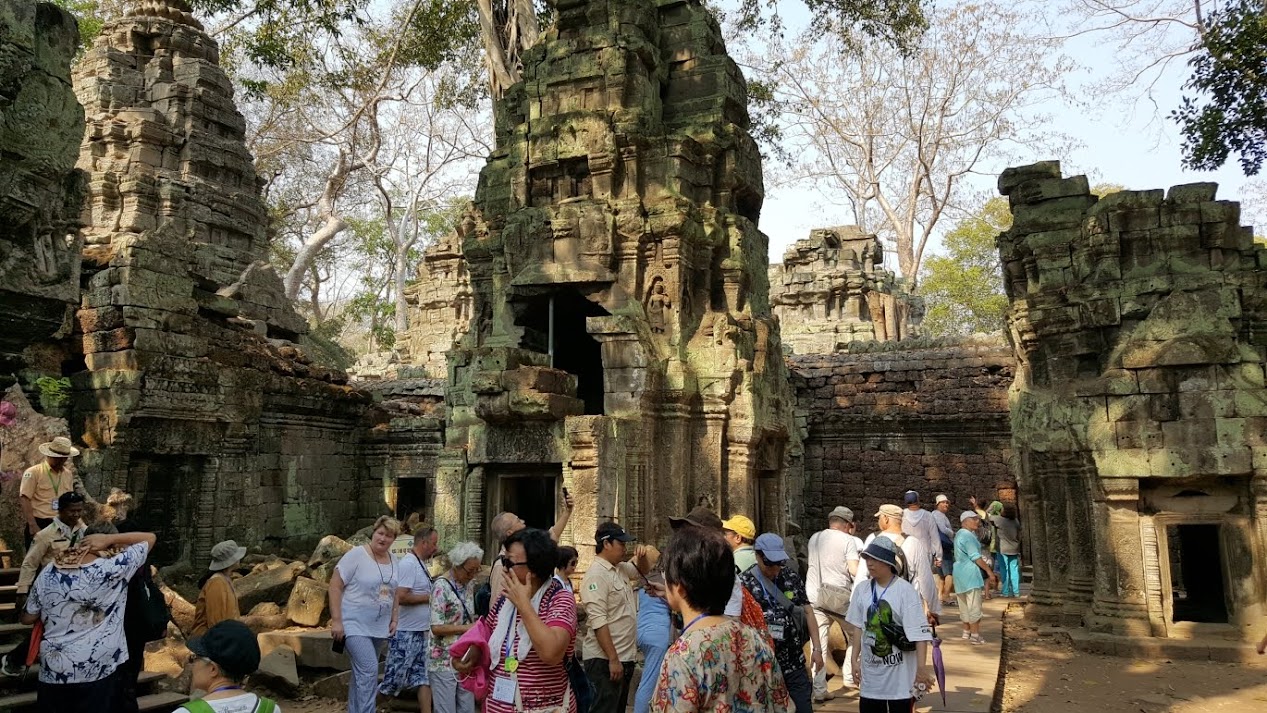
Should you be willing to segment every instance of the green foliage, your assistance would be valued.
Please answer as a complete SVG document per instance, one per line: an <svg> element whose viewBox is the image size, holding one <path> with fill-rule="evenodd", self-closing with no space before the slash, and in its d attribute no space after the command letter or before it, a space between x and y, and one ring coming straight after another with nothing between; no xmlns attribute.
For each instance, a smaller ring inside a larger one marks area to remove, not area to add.
<svg viewBox="0 0 1267 713"><path fill-rule="evenodd" d="M811 13L811 31L818 33L832 32L850 45L852 39L862 36L885 40L904 50L913 49L928 25L925 9L930 4L923 0L801 0ZM764 28L777 32L782 28L777 8L780 0L738 0L739 7L737 20L742 31L753 32Z"/></svg>
<svg viewBox="0 0 1267 713"><path fill-rule="evenodd" d="M923 324L925 333L933 337L1001 332L1009 303L1003 291L1001 264L995 242L996 236L1011 226L1011 215L1006 198L997 197L989 200L977 214L960 221L945 237L943 243L945 254L931 256L925 259L919 293L925 300L927 309Z"/></svg>
<svg viewBox="0 0 1267 713"><path fill-rule="evenodd" d="M66 10L76 17L81 40L80 53L89 47L100 33L104 23L104 19L99 13L99 0L52 0L53 4Z"/></svg>
<svg viewBox="0 0 1267 713"><path fill-rule="evenodd" d="M1198 52L1189 62L1193 73L1183 88L1196 92L1199 98L1184 96L1180 108L1171 114L1181 127L1185 168L1214 171L1224 165L1232 152L1239 154L1239 162L1245 175L1256 175L1267 157L1267 12L1265 0L1233 0L1227 6L1211 15L1202 34Z"/></svg>
<svg viewBox="0 0 1267 713"><path fill-rule="evenodd" d="M39 400L43 411L58 410L68 402L71 388L71 382L69 378L63 377L57 378L45 376L35 380L34 384L39 393Z"/></svg>
<svg viewBox="0 0 1267 713"><path fill-rule="evenodd" d="M343 328L345 323L341 318L326 320L317 324L310 324L310 330L307 336L308 340L309 351L316 363L331 368L346 371L355 363L356 359L354 354L337 342L336 338Z"/></svg>

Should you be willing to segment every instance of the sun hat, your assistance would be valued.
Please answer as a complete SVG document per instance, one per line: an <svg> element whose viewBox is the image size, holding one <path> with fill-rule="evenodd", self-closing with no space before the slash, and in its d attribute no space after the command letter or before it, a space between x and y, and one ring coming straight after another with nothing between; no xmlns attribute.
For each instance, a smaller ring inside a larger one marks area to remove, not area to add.
<svg viewBox="0 0 1267 713"><path fill-rule="evenodd" d="M240 680L253 673L258 669L261 657L256 637L245 623L235 620L225 620L212 627L202 636L191 639L187 644L188 649L197 656L208 659L216 664L233 679Z"/></svg>
<svg viewBox="0 0 1267 713"><path fill-rule="evenodd" d="M756 528L754 523L747 517L743 515L735 515L723 522L721 527L725 530L729 530L748 540L753 540L756 536Z"/></svg>
<svg viewBox="0 0 1267 713"><path fill-rule="evenodd" d="M844 506L838 506L829 513L828 519L840 519L850 523L854 522L854 514L852 510Z"/></svg>
<svg viewBox="0 0 1267 713"><path fill-rule="evenodd" d="M896 519L902 519L903 515L903 512L901 508L892 504L885 504L880 506L879 510L876 512L875 517L878 517L882 515Z"/></svg>
<svg viewBox="0 0 1267 713"><path fill-rule="evenodd" d="M943 494L938 494L935 499L935 503L950 502L950 500L947 495Z"/></svg>
<svg viewBox="0 0 1267 713"><path fill-rule="evenodd" d="M720 530L724 528L721 520L710 508L701 505L694 508L687 515L680 517L670 517L669 521L672 528L677 529L685 525L690 525Z"/></svg>
<svg viewBox="0 0 1267 713"><path fill-rule="evenodd" d="M920 502L920 497L918 492L913 490L909 490L905 492L903 499L905 505L912 505Z"/></svg>
<svg viewBox="0 0 1267 713"><path fill-rule="evenodd" d="M860 553L861 557L878 561L888 565L896 572L898 568L895 545L890 538L883 536L878 536Z"/></svg>
<svg viewBox="0 0 1267 713"><path fill-rule="evenodd" d="M980 519L979 514L972 510L966 510L961 513L960 518L961 523L965 522L970 519Z"/></svg>
<svg viewBox="0 0 1267 713"><path fill-rule="evenodd" d="M240 562L247 552L247 548L238 546L232 539L218 543L212 547L210 553L212 560L208 568L211 571L222 571Z"/></svg>
<svg viewBox="0 0 1267 713"><path fill-rule="evenodd" d="M775 533L765 533L756 538L754 549L770 562L782 562L790 559L785 550L783 538Z"/></svg>
<svg viewBox="0 0 1267 713"><path fill-rule="evenodd" d="M69 438L62 436L57 436L52 441L44 443L39 446L39 452L46 457L61 458L66 458L78 456L80 451L74 447Z"/></svg>

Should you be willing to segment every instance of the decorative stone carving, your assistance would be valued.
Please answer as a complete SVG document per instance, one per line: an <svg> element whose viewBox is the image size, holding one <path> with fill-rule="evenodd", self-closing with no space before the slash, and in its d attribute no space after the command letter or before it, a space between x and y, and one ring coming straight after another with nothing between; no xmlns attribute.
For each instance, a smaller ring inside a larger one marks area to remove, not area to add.
<svg viewBox="0 0 1267 713"><path fill-rule="evenodd" d="M1011 403L1011 421L1034 570L1033 614L1119 634L1170 635L1177 619L1175 591L1183 587L1175 535L1187 525L1216 523L1216 541L1182 567L1221 562L1201 587L1228 587L1211 605L1233 625L1256 621L1267 606L1259 554L1266 546L1261 492L1267 479L1267 389L1263 384L1267 345L1260 336L1267 319L1267 250L1254 244L1251 229L1240 226L1238 204L1216 200L1215 184L1178 185L1167 191L1124 191L1096 199L1083 176L1064 178L1056 162L1005 170L998 185L1011 204L1014 226L997 238L1011 304L1008 323L1018 367ZM1188 586L1188 599L1203 590Z"/></svg>
<svg viewBox="0 0 1267 713"><path fill-rule="evenodd" d="M587 543L597 520L615 516L650 541L665 533L665 516L686 511L700 496L711 496L725 512L751 514L766 529L780 529L794 511L782 474L792 451L791 400L778 330L767 301L767 239L756 226L763 195L759 152L750 134L743 74L725 53L718 25L699 0L572 0L556 2L557 24L524 58L524 78L496 107L496 148L481 174L474 209L453 239L466 266L463 272L449 243L428 252L423 278L411 290L415 323L406 339L416 364L441 351L424 315L454 303L453 293L469 289L472 319L458 348L449 353L448 430L436 494L459 494L465 505L437 513L437 525L454 532L463 513L486 520L502 509L515 509L535 525L553 522L557 488L565 484L579 503L570 539ZM546 511L529 512L515 503L527 476L544 479ZM448 321L439 344L461 330ZM436 270L460 277L437 286ZM774 489L757 487L760 474L769 475Z"/></svg>
<svg viewBox="0 0 1267 713"><path fill-rule="evenodd" d="M784 342L797 354L824 354L842 350L853 341L897 341L918 335L918 326L923 314L923 300L907 293L902 280L883 267L883 247L876 236L864 233L854 226L814 229L808 238L795 243L784 253L783 263L769 267L770 298L774 312L780 321Z"/></svg>

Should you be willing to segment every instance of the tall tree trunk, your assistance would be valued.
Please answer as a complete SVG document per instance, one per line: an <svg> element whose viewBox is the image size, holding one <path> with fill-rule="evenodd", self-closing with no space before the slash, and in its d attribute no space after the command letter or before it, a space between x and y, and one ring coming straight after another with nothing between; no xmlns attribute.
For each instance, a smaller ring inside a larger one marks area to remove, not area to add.
<svg viewBox="0 0 1267 713"><path fill-rule="evenodd" d="M336 214L329 214L320 228L306 239L303 245L298 252L292 265L284 278L285 294L289 300L296 300L303 282L303 276L324 248L340 233L347 228L347 223L342 217Z"/></svg>
<svg viewBox="0 0 1267 713"><path fill-rule="evenodd" d="M408 329L407 303L405 296L406 274L409 250L407 246L402 246L398 244L395 257L395 273L394 277L395 289L395 332L398 345Z"/></svg>

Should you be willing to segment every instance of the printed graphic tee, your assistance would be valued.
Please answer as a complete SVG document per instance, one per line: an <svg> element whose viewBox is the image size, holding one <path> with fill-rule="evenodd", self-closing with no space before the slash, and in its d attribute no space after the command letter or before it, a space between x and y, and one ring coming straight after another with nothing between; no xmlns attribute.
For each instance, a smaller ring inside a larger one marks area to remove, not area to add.
<svg viewBox="0 0 1267 713"><path fill-rule="evenodd" d="M846 620L862 630L861 669L860 697L881 700L904 700L910 698L918 666L917 651L903 652L884 637L883 624L893 624L901 628L912 643L932 640L932 634L925 618L921 597L910 583L899 577L893 577L888 587L878 586L874 580L869 579L856 585L853 591Z"/></svg>

